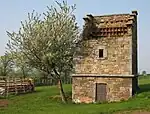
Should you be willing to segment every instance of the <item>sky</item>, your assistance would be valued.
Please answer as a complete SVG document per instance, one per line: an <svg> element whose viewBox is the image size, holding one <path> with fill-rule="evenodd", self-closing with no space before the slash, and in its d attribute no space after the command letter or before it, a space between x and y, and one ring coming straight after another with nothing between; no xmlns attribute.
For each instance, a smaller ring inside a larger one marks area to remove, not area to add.
<svg viewBox="0 0 150 114"><path fill-rule="evenodd" d="M87 14L97 15L110 14L129 13L133 10L137 10L139 14L138 17L138 62L139 72L143 71L144 70L150 73L150 60L149 62L150 54L149 52L150 48L150 37L148 36L150 31L150 22L149 24L150 18L150 8L149 3L150 5L150 0L68 0L68 4L71 5L76 4L76 8L75 13L77 19L78 25L79 25L81 29L83 25L83 20L82 18ZM46 11L47 10L47 6L50 6L55 4L55 0L2 0L0 4L0 15L1 13L0 20L0 55L3 55L5 51L6 44L9 38L6 33L6 31L17 31L20 26L20 21L27 19L27 14L28 12L32 12L34 10L38 12L38 13L42 13ZM63 0L56 0L60 2Z"/></svg>

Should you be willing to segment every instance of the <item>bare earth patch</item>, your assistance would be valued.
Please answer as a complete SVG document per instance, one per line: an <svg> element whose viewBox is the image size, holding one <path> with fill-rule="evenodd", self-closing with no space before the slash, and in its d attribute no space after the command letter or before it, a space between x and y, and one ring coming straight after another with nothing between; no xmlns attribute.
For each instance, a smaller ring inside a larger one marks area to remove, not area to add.
<svg viewBox="0 0 150 114"><path fill-rule="evenodd" d="M115 113L118 114L150 114L150 112L142 110L136 110L134 111L126 111Z"/></svg>
<svg viewBox="0 0 150 114"><path fill-rule="evenodd" d="M146 111L135 111L131 112L131 114L150 114L150 112Z"/></svg>
<svg viewBox="0 0 150 114"><path fill-rule="evenodd" d="M4 107L8 106L9 102L8 100L4 99L0 99L0 108L3 107Z"/></svg>

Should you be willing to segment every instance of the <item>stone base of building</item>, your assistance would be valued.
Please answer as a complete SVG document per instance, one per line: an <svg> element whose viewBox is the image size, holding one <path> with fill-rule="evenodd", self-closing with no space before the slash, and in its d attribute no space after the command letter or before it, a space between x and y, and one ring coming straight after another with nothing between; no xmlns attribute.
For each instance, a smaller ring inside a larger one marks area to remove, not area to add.
<svg viewBox="0 0 150 114"><path fill-rule="evenodd" d="M124 75L118 76L108 76L88 75L79 75L75 74L72 78L72 96L73 102L78 103L85 103L102 102L109 102L125 100L129 99L135 93L137 85L137 77L133 76L134 75L126 76L122 76Z"/></svg>

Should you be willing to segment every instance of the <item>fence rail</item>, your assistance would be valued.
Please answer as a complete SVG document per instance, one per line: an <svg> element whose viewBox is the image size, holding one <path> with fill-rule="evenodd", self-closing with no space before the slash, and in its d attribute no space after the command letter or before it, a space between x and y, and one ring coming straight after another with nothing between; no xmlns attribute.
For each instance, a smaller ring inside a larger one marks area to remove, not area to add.
<svg viewBox="0 0 150 114"><path fill-rule="evenodd" d="M12 77L8 77L0 76L0 95L3 96L7 97L9 94L16 94L29 92L34 91L34 85L32 80L30 79L16 78Z"/></svg>

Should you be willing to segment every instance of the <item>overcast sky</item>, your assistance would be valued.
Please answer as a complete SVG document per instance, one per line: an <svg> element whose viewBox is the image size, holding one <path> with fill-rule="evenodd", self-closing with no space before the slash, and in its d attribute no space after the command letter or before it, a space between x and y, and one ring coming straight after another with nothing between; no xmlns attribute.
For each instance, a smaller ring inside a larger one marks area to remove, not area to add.
<svg viewBox="0 0 150 114"><path fill-rule="evenodd" d="M138 17L138 52L139 71L145 70L150 73L150 60L149 62L150 54L150 37L148 36L150 32L150 0L68 0L69 4L76 4L76 8L77 8L75 12L79 26L82 27L83 23L82 17L83 18L86 14L99 15L107 14L122 13L131 13L132 10L137 10L139 14ZM5 47L8 40L8 36L6 35L6 31L15 31L19 28L21 20L25 20L27 18L27 14L28 12L32 12L32 10L35 10L40 13L44 12L47 9L46 6L50 6L54 4L54 0L1 0L0 7L0 15L1 13L0 20L0 55L3 55L5 51ZM61 1L63 0L59 0L57 1Z"/></svg>

